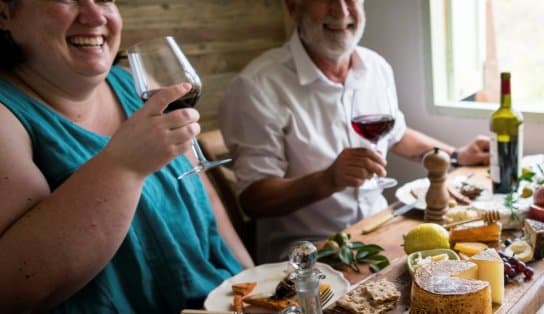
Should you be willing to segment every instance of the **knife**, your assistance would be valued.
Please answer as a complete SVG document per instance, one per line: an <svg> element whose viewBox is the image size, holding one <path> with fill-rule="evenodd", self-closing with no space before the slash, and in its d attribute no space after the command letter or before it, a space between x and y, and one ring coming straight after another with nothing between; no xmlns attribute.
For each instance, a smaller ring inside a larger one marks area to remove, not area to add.
<svg viewBox="0 0 544 314"><path fill-rule="evenodd" d="M275 312L249 312L245 311L241 312L232 311L212 310L207 310L189 309L185 309L181 311L181 314L278 314Z"/></svg>
<svg viewBox="0 0 544 314"><path fill-rule="evenodd" d="M406 204L395 210L393 212L386 215L382 217L378 220L363 228L362 233L363 234L367 234L375 230L382 225L390 221L396 217L404 214L414 208L417 204L419 200L417 198L416 201Z"/></svg>

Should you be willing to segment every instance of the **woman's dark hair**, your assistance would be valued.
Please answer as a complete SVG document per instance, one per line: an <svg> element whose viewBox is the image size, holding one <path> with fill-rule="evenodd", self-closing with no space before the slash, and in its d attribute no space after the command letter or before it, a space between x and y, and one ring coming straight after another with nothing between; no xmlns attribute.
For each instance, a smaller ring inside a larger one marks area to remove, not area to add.
<svg viewBox="0 0 544 314"><path fill-rule="evenodd" d="M24 58L22 50L15 42L12 37L10 32L2 29L0 32L0 70L5 71L10 71L16 66L24 62L25 58ZM15 5L15 0L2 0L3 2L8 3ZM9 8L12 10L15 8Z"/></svg>

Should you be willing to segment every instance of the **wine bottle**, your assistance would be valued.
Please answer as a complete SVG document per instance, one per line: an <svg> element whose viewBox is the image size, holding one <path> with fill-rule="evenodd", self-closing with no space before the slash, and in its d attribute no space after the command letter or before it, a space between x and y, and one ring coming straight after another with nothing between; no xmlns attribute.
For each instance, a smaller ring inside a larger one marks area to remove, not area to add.
<svg viewBox="0 0 544 314"><path fill-rule="evenodd" d="M521 160L523 153L523 118L520 112L514 111L512 107L510 75L507 71L501 74L501 86L500 105L499 109L492 114L490 124L491 135L490 154L490 172L493 184L493 193L509 193L517 188L518 179L521 169Z"/></svg>

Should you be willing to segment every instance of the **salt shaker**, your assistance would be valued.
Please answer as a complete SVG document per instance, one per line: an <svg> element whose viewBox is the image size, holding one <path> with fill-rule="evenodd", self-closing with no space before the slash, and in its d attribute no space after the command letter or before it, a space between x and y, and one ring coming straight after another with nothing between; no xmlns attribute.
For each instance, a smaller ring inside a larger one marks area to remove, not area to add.
<svg viewBox="0 0 544 314"><path fill-rule="evenodd" d="M319 281L325 277L320 271L314 268L317 258L317 248L310 242L306 241L302 241L295 244L290 254L290 263L294 269L294 275L293 279L295 283L295 288L302 313L307 314L322 314L322 310L319 298Z"/></svg>

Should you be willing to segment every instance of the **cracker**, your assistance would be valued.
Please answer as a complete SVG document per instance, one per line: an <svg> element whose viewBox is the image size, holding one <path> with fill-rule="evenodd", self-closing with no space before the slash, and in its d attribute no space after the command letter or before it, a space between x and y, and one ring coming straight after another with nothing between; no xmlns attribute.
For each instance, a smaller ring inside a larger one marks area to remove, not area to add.
<svg viewBox="0 0 544 314"><path fill-rule="evenodd" d="M338 300L334 305L333 312L337 312L355 314L372 314L385 313L394 309L401 293L396 289L395 285L386 279L382 279L380 280L366 283L359 286Z"/></svg>
<svg viewBox="0 0 544 314"><path fill-rule="evenodd" d="M396 301L400 297L400 293L395 286L395 285L386 279L382 279L377 281L368 283L364 285L366 292L369 296L374 302L379 304L391 301Z"/></svg>

